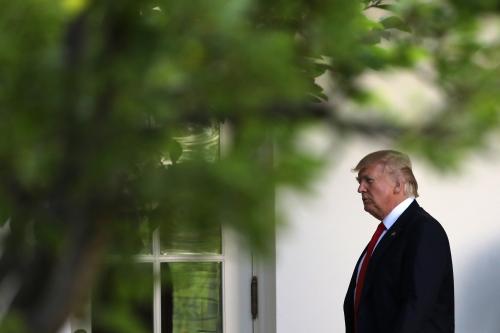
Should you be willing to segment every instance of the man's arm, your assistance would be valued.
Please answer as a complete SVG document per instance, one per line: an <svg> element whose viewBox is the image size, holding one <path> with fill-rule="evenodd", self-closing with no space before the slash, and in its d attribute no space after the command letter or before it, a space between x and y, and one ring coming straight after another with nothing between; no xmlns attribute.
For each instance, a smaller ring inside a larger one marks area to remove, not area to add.
<svg viewBox="0 0 500 333"><path fill-rule="evenodd" d="M444 230L436 221L429 217L418 222L419 226L417 234L412 240L413 244L408 244L413 248L408 259L410 262L410 272L407 281L401 281L405 284L406 296L406 300L396 323L395 329L394 333L412 333L423 332L422 330L431 318L436 315L439 305L439 296L442 291L442 288L446 288L445 283L449 274L451 274L451 257L448 239Z"/></svg>

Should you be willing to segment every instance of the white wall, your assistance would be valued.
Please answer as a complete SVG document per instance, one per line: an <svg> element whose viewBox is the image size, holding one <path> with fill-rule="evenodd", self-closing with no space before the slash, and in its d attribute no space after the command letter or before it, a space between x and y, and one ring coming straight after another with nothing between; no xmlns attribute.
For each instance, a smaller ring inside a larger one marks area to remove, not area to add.
<svg viewBox="0 0 500 333"><path fill-rule="evenodd" d="M376 142L357 139L349 143L342 151L332 152L332 165L318 181L313 195L306 196L282 191L279 196L278 206L285 210L289 221L288 229L280 231L277 240L277 333L344 333L342 305L355 262L379 222L363 211L354 175L350 170L364 155L375 150L390 148ZM438 174L420 160L413 158L414 171L419 182L420 205L441 222L447 232L451 244L455 276L456 316L456 333L487 333L500 332L500 226L498 214L500 203L500 158L472 157L465 165L461 174Z"/></svg>

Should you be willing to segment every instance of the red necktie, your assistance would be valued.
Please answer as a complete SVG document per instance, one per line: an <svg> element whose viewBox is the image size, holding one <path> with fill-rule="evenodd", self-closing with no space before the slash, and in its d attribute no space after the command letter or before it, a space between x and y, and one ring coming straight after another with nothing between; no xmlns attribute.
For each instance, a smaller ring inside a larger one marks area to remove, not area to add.
<svg viewBox="0 0 500 333"><path fill-rule="evenodd" d="M354 312L356 317L358 311L360 298L364 284L366 271L371 257L378 240L383 232L385 231L385 227L383 223L380 223L377 228L370 241L367 247L366 253L362 264L359 273L355 292L354 307Z"/></svg>

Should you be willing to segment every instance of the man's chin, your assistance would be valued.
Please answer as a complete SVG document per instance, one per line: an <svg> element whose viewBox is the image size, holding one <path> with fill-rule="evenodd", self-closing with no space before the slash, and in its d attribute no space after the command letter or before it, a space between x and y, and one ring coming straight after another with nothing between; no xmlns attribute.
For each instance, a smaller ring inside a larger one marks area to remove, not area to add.
<svg viewBox="0 0 500 333"><path fill-rule="evenodd" d="M372 206L365 204L364 206L364 210L375 218L378 219L380 219L378 215L375 211Z"/></svg>

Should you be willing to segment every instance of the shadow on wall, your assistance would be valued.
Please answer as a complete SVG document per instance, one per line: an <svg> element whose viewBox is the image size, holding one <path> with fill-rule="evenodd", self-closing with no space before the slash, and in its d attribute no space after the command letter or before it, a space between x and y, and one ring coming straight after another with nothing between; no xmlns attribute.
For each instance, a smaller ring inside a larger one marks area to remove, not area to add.
<svg viewBox="0 0 500 333"><path fill-rule="evenodd" d="M491 333L500 332L500 239L496 238L496 242L489 243L471 257L472 259L466 269L464 284L455 288L465 288L460 293L462 296L460 307L457 307L456 317L457 333Z"/></svg>

